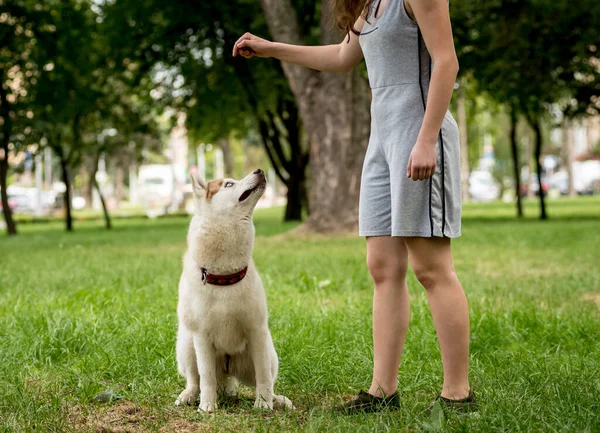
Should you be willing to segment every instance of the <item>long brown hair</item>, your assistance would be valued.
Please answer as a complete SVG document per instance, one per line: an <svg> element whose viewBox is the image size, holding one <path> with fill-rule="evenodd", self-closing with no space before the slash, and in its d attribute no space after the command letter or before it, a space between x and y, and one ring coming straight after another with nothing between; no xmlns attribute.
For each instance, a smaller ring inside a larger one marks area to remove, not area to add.
<svg viewBox="0 0 600 433"><path fill-rule="evenodd" d="M354 27L356 20L362 15L365 17L369 16L375 0L330 0L332 4L333 14L336 26L342 29L347 35L351 32L359 36L359 32Z"/></svg>

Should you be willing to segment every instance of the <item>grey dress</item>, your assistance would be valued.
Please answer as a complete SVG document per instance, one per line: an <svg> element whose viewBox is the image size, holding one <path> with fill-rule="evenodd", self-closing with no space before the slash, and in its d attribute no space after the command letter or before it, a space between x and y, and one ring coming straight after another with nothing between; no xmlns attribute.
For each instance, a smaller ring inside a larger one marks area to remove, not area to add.
<svg viewBox="0 0 600 433"><path fill-rule="evenodd" d="M455 238L461 235L461 182L459 134L457 125L449 110L445 115L436 145L437 159L437 168L432 178L424 181L414 181L406 177L406 169L411 151L417 140L424 117L432 65L430 57L417 24L406 12L403 0L391 0L378 19L373 12L363 27L359 40L366 62L372 94L371 117L371 133L363 167L360 196L359 229L361 236L444 237Z"/></svg>

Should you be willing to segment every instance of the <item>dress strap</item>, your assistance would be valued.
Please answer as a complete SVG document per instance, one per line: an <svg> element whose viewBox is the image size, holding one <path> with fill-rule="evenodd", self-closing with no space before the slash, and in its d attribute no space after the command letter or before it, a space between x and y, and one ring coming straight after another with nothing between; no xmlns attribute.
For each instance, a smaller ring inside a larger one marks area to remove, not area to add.
<svg viewBox="0 0 600 433"><path fill-rule="evenodd" d="M378 19L377 14L379 10L381 3L382 0L377 0L377 2L376 6L372 15L372 17L376 19L377 17ZM388 6L389 8L389 5Z"/></svg>

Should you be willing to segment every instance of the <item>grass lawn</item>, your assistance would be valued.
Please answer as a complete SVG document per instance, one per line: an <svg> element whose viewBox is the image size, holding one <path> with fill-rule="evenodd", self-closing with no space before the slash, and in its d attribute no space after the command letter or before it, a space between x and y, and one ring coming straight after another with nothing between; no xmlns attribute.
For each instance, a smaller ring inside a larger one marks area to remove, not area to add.
<svg viewBox="0 0 600 433"><path fill-rule="evenodd" d="M441 386L441 360L425 295L412 274L408 277L411 296L411 320L399 378L403 407L399 412L347 417L333 414L328 408L370 384L372 356L371 327L372 285L366 268L364 239L356 237L300 237L283 233L295 225L280 223L281 209L262 210L256 213L257 239L254 257L266 288L270 314L270 326L280 359L280 375L275 389L293 399L297 411L267 413L253 410L253 392L245 389L237 400L224 402L214 416L204 416L191 409L172 406L185 381L176 372L175 349L177 290L188 218L115 220L112 232L103 231L101 221L76 222L74 234L64 233L61 222L22 224L18 238L0 237L0 431L31 432L101 431L105 432L146 431L313 431L600 432L600 201L597 197L549 201L550 222L536 221L536 203L526 204L526 220L516 222L512 205L497 203L464 206L463 237L453 242L456 267L471 305L471 380L480 400L480 417L431 419L422 414ZM105 396L119 398L104 404L94 399L103 390Z"/></svg>

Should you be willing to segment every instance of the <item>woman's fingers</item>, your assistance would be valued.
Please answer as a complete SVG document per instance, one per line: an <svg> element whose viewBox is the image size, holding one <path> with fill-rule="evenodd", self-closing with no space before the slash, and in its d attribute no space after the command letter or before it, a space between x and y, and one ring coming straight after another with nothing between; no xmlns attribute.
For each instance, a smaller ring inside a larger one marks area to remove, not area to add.
<svg viewBox="0 0 600 433"><path fill-rule="evenodd" d="M234 45L232 54L234 57L238 54L240 53L239 47L240 47L241 42L245 41L246 40L250 40L252 36L252 34L247 32L238 39Z"/></svg>
<svg viewBox="0 0 600 433"><path fill-rule="evenodd" d="M418 164L414 164L410 160L407 169L407 177L411 178L412 180L417 181L426 180L432 177L435 171L435 167L429 167L419 166Z"/></svg>
<svg viewBox="0 0 600 433"><path fill-rule="evenodd" d="M413 177L411 175L412 156L409 156L409 158L407 166L407 177L409 178Z"/></svg>
<svg viewBox="0 0 600 433"><path fill-rule="evenodd" d="M249 40L243 40L237 44L237 49L240 54L244 57L248 58L252 57L255 53L255 51L252 47L252 42Z"/></svg>
<svg viewBox="0 0 600 433"><path fill-rule="evenodd" d="M420 179L419 178L420 169L418 166L414 165L413 166L411 170L412 176L411 175L412 180L416 181Z"/></svg>

